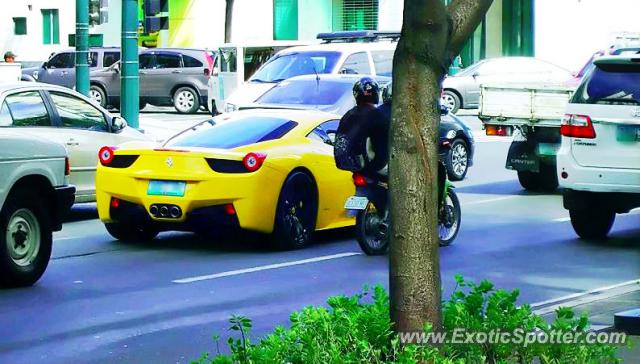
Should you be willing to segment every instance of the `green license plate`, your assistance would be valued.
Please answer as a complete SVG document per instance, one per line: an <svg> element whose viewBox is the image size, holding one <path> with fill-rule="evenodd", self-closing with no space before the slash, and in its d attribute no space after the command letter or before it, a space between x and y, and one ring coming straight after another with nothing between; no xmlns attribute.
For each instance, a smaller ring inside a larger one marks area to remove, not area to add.
<svg viewBox="0 0 640 364"><path fill-rule="evenodd" d="M147 194L149 195L166 196L173 196L180 197L184 196L185 189L186 187L186 183L182 181L150 180L149 182Z"/></svg>
<svg viewBox="0 0 640 364"><path fill-rule="evenodd" d="M631 142L640 141L640 126L628 125L621 125L617 127L616 137L617 141L626 142Z"/></svg>

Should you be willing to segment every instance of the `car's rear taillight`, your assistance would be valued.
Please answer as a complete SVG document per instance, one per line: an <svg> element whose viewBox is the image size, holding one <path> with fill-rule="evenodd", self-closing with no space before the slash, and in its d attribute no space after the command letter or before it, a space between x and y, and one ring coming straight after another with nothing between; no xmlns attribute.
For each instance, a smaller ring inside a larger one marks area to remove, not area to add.
<svg viewBox="0 0 640 364"><path fill-rule="evenodd" d="M257 171L262 165L267 156L265 155L267 154L260 153L256 153L250 152L252 153L249 153L244 157L242 161L244 166L247 170L247 171L252 172Z"/></svg>
<svg viewBox="0 0 640 364"><path fill-rule="evenodd" d="M68 157L65 157L65 176L69 176L71 172L70 162Z"/></svg>
<svg viewBox="0 0 640 364"><path fill-rule="evenodd" d="M99 151L98 155L100 163L104 166L107 166L113 161L115 153L116 147L108 146L103 146Z"/></svg>
<svg viewBox="0 0 640 364"><path fill-rule="evenodd" d="M367 185L367 182L365 176L359 173L353 173L352 177L354 185L357 187L363 187Z"/></svg>
<svg viewBox="0 0 640 364"><path fill-rule="evenodd" d="M588 116L584 115L566 114L561 121L561 125L560 132L562 136L569 137L577 138L594 139L596 135L591 118Z"/></svg>

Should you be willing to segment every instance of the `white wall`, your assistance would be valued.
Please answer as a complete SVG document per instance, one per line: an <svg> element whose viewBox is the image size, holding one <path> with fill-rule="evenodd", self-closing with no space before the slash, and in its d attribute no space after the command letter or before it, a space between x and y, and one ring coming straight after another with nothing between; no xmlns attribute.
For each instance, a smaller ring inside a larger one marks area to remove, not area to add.
<svg viewBox="0 0 640 364"><path fill-rule="evenodd" d="M403 0L379 0L378 15L378 29L382 31L400 31L402 27L403 17Z"/></svg>
<svg viewBox="0 0 640 364"><path fill-rule="evenodd" d="M10 50L18 55L17 61L33 61L46 60L51 53L68 47L68 35L75 32L75 1L69 0L4 0L2 4L2 10L0 14L0 49L1 55ZM42 28L43 22L41 9L59 9L59 45L43 45L43 32ZM27 35L14 35L14 28L13 17L27 17Z"/></svg>
<svg viewBox="0 0 640 364"><path fill-rule="evenodd" d="M586 62L593 53L606 48L610 45L612 34L616 32L627 31L640 32L640 0L535 0L535 51L536 57L548 60L576 72Z"/></svg>

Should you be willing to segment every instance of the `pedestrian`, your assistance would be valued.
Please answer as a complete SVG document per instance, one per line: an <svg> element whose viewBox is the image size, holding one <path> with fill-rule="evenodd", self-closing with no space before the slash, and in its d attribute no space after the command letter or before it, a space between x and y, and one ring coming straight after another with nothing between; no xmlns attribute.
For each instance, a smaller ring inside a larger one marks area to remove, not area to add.
<svg viewBox="0 0 640 364"><path fill-rule="evenodd" d="M15 63L15 59L17 56L17 55L10 51L7 51L4 55L4 62L7 63Z"/></svg>

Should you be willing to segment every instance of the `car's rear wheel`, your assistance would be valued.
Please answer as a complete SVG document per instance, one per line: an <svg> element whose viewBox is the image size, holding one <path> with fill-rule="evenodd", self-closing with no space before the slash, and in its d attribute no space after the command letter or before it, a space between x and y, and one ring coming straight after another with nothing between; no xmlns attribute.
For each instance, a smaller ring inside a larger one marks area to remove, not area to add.
<svg viewBox="0 0 640 364"><path fill-rule="evenodd" d="M294 171L286 179L281 190L277 205L274 226L274 230L272 238L274 248L281 250L290 250L303 248L309 243L315 230L318 206L317 193L314 181L307 173L300 171Z"/></svg>
<svg viewBox="0 0 640 364"><path fill-rule="evenodd" d="M467 143L462 139L455 139L451 146L446 161L447 172L451 181L460 181L464 179L468 171L469 153Z"/></svg>
<svg viewBox="0 0 640 364"><path fill-rule="evenodd" d="M38 281L45 271L50 259L52 247L52 234L49 217L39 198L25 191L16 191L9 196L0 214L0 285L4 287L10 287L29 286Z"/></svg>
<svg viewBox="0 0 640 364"><path fill-rule="evenodd" d="M601 240L606 238L612 227L615 220L615 212L606 209L602 209L597 206L593 206L593 208L585 209L573 209L569 210L571 223L577 235L581 238L587 240Z"/></svg>
<svg viewBox="0 0 640 364"><path fill-rule="evenodd" d="M151 226L135 226L135 225L118 222L111 223L105 223L105 227L108 233L116 239L124 241L149 241L154 239L159 234L159 230Z"/></svg>
<svg viewBox="0 0 640 364"><path fill-rule="evenodd" d="M107 97L105 91L99 86L95 85L91 85L89 91L89 97L101 106L106 108L107 104Z"/></svg>
<svg viewBox="0 0 640 364"><path fill-rule="evenodd" d="M461 101L459 96L454 92L450 90L445 90L442 94L441 99L441 103L448 108L450 112L455 114L461 107Z"/></svg>
<svg viewBox="0 0 640 364"><path fill-rule="evenodd" d="M181 113L194 113L198 111L200 107L199 98L197 92L193 88L189 87L181 87L174 92L173 98L174 102L174 106L177 111Z"/></svg>

